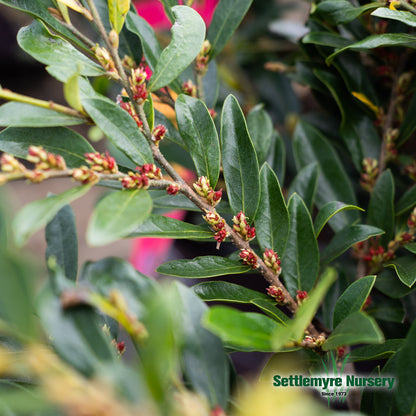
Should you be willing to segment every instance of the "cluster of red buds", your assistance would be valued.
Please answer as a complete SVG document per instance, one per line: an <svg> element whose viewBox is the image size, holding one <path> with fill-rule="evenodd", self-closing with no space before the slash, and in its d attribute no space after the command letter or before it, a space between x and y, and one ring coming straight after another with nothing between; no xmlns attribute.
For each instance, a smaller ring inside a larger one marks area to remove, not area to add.
<svg viewBox="0 0 416 416"><path fill-rule="evenodd" d="M141 129L143 125L143 124L139 117L136 113L131 102L130 103L130 98L128 97L126 92L123 90L121 95L117 95L117 104L129 114L135 121L139 129Z"/></svg>
<svg viewBox="0 0 416 416"><path fill-rule="evenodd" d="M80 181L83 185L90 184L94 184L98 182L99 181L99 177L97 173L91 169L85 166L81 166L83 167L73 169L72 174L72 178L75 180Z"/></svg>
<svg viewBox="0 0 416 416"><path fill-rule="evenodd" d="M56 155L48 152L40 146L29 146L27 160L35 164L35 170L41 171L54 170L66 170L67 168L65 161L61 155Z"/></svg>
<svg viewBox="0 0 416 416"><path fill-rule="evenodd" d="M179 192L180 188L180 187L176 182L172 182L166 189L167 193L170 195L175 195Z"/></svg>
<svg viewBox="0 0 416 416"><path fill-rule="evenodd" d="M161 170L161 169L154 164L149 163L141 166L136 167L136 168L140 173L140 174L144 175L150 179L162 179L163 177Z"/></svg>
<svg viewBox="0 0 416 416"><path fill-rule="evenodd" d="M211 49L211 45L209 41L205 40L201 49L196 59L195 66L196 72L200 75L204 75L206 72L208 68L209 58L209 53Z"/></svg>
<svg viewBox="0 0 416 416"><path fill-rule="evenodd" d="M153 132L152 130L153 140L155 145L158 146L160 141L164 138L167 131L166 127L162 125L157 125L159 126L154 127Z"/></svg>
<svg viewBox="0 0 416 416"><path fill-rule="evenodd" d="M147 98L148 94L147 89L146 82L147 75L145 69L141 66L131 70L131 77L129 77L129 81L134 100L140 104L142 104Z"/></svg>
<svg viewBox="0 0 416 416"><path fill-rule="evenodd" d="M363 161L363 171L361 174L360 184L363 189L369 192L373 192L372 191L376 182L379 170L378 165L378 160L370 158L365 158Z"/></svg>
<svg viewBox="0 0 416 416"><path fill-rule="evenodd" d="M233 224L233 230L239 234L244 240L249 241L256 237L255 227L251 227L248 223L248 219L242 211L240 211L237 215L232 218Z"/></svg>
<svg viewBox="0 0 416 416"><path fill-rule="evenodd" d="M298 304L299 305L303 303L305 299L309 298L308 297L308 295L307 291L305 291L297 290L296 300Z"/></svg>
<svg viewBox="0 0 416 416"><path fill-rule="evenodd" d="M146 165L136 167L137 172L128 171L128 176L124 176L120 180L124 189L147 189L149 186L149 179L162 179L162 173L159 167L154 164L144 164Z"/></svg>
<svg viewBox="0 0 416 416"><path fill-rule="evenodd" d="M339 346L341 347L337 347L337 358L338 360L342 359L346 351L346 346Z"/></svg>
<svg viewBox="0 0 416 416"><path fill-rule="evenodd" d="M182 84L182 92L185 94L195 98L197 97L197 89L194 83L190 80L188 80Z"/></svg>
<svg viewBox="0 0 416 416"><path fill-rule="evenodd" d="M0 158L1 168L2 172L7 173L21 173L26 171L26 170L25 166L18 161L15 157L7 153L3 153Z"/></svg>
<svg viewBox="0 0 416 416"><path fill-rule="evenodd" d="M123 341L117 342L114 338L111 343L116 349L119 356L123 355L125 353L126 347L125 342Z"/></svg>
<svg viewBox="0 0 416 416"><path fill-rule="evenodd" d="M97 152L91 152L85 154L87 164L90 165L90 169L96 172L105 173L118 173L118 167L116 162L114 158L109 155L107 150L105 154L101 154Z"/></svg>
<svg viewBox="0 0 416 416"><path fill-rule="evenodd" d="M316 338L307 334L306 334L303 339L301 343L302 346L308 348L312 348L312 349L321 347L324 343L325 343L326 339L324 335L320 335Z"/></svg>
<svg viewBox="0 0 416 416"><path fill-rule="evenodd" d="M208 178L204 176L198 177L198 181L193 184L194 188L199 195L206 199L209 204L215 207L221 200L222 196L222 189L218 190L219 191L214 191L211 186Z"/></svg>
<svg viewBox="0 0 416 416"><path fill-rule="evenodd" d="M285 304L286 302L286 298L282 289L281 288L274 285L270 285L266 290L267 294L272 297L280 304Z"/></svg>
<svg viewBox="0 0 416 416"><path fill-rule="evenodd" d="M396 141L398 137L399 133L399 129L395 128L397 129L389 129L386 133L385 139L386 147L386 159L389 160L395 159L397 157L398 153L396 146Z"/></svg>
<svg viewBox="0 0 416 416"><path fill-rule="evenodd" d="M250 250L246 249L242 249L240 253L239 252L239 256L243 261L243 263L250 266L254 269L258 268L257 258L254 252Z"/></svg>
<svg viewBox="0 0 416 416"><path fill-rule="evenodd" d="M271 249L265 249L265 251L263 254L263 259L266 266L270 268L273 272L275 275L279 276L281 272L281 262L279 257L278 254Z"/></svg>
<svg viewBox="0 0 416 416"><path fill-rule="evenodd" d="M102 66L112 78L116 80L120 79L120 77L113 60L108 50L104 48L97 45L92 49L92 50L95 55L96 59L99 61Z"/></svg>
<svg viewBox="0 0 416 416"><path fill-rule="evenodd" d="M210 225L211 229L215 232L214 237L218 244L217 249L219 245L219 244L223 242L228 235L228 234L225 228L225 221L218 213L209 211L206 211L206 213L204 217L203 215L203 219Z"/></svg>

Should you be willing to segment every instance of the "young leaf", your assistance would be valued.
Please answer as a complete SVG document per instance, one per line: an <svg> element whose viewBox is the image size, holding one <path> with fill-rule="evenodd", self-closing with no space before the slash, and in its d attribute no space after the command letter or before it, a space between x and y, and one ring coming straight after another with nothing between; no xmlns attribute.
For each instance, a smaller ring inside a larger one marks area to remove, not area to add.
<svg viewBox="0 0 416 416"><path fill-rule="evenodd" d="M20 210L14 218L12 223L12 227L15 237L15 242L18 247L23 246L30 236L43 227L53 218L62 207L79 198L89 191L92 186L86 185L88 186L80 186L72 188L58 195L54 195L50 197L32 202Z"/></svg>
<svg viewBox="0 0 416 416"><path fill-rule="evenodd" d="M416 281L416 256L405 256L403 257L399 257L391 262L392 263L385 265L394 268L401 282L410 288Z"/></svg>
<svg viewBox="0 0 416 416"><path fill-rule="evenodd" d="M119 34L121 31L127 14L130 8L130 0L108 0L108 5L109 17L110 23L113 29Z"/></svg>
<svg viewBox="0 0 416 416"><path fill-rule="evenodd" d="M202 256L187 260L183 259L179 260L173 260L163 264L157 268L157 272L162 274L184 278L207 278L224 275L245 273L252 269L248 266L243 264L239 261L217 256Z"/></svg>
<svg viewBox="0 0 416 416"><path fill-rule="evenodd" d="M81 100L86 111L96 124L119 150L120 150L136 164L140 165L153 162L153 157L148 143L131 116L117 105L109 100L105 100L94 98L89 98Z"/></svg>
<svg viewBox="0 0 416 416"><path fill-rule="evenodd" d="M211 42L210 58L212 59L220 53L239 25L249 8L253 0L221 0L216 8L207 34L207 39Z"/></svg>
<svg viewBox="0 0 416 416"><path fill-rule="evenodd" d="M65 160L66 164L70 168L78 167L85 163L85 153L94 152L94 148L81 136L77 133L69 129L62 127L46 127L41 130L34 128L16 128L10 127L0 132L0 150L24 159L28 156L28 146L33 145L42 146L45 150L52 153L61 155ZM55 139L59 136L59 140Z"/></svg>
<svg viewBox="0 0 416 416"><path fill-rule="evenodd" d="M260 186L259 185L259 168L256 153L253 144L249 135L243 113L235 97L230 94L224 103L221 119L221 147L222 161L224 172L224 177L227 187L227 193L231 208L234 214L242 211L252 220L255 216L259 201Z"/></svg>
<svg viewBox="0 0 416 416"><path fill-rule="evenodd" d="M78 79L80 74L76 73L70 77L64 84L64 95L67 102L71 107L79 111L82 111L82 106L80 96L80 92Z"/></svg>
<svg viewBox="0 0 416 416"><path fill-rule="evenodd" d="M339 298L334 308L333 323L334 328L345 318L351 313L360 311L371 291L374 285L376 276L367 276L361 278L350 285Z"/></svg>
<svg viewBox="0 0 416 416"><path fill-rule="evenodd" d="M143 190L122 190L111 193L100 200L93 212L88 226L86 238L88 243L93 246L104 245L117 240L128 236L139 225L146 220L152 210L152 200L147 191Z"/></svg>
<svg viewBox="0 0 416 416"><path fill-rule="evenodd" d="M258 211L262 214L256 218L255 222L257 239L263 252L267 248L272 249L282 257L285 249L289 232L289 215L279 182L275 174L266 162L260 172L260 199Z"/></svg>
<svg viewBox="0 0 416 416"><path fill-rule="evenodd" d="M175 105L176 115L179 131L187 147L194 162L198 176L207 176L212 187L215 188L218 180L220 169L220 150L218 136L214 122L205 105L201 100L182 94L178 96Z"/></svg>
<svg viewBox="0 0 416 416"><path fill-rule="evenodd" d="M354 312L341 321L328 338L321 348L325 351L328 351L337 347L345 345L353 345L366 343L371 344L376 344L384 342L384 337L375 320L362 312Z"/></svg>
<svg viewBox="0 0 416 416"><path fill-rule="evenodd" d="M302 199L296 193L290 198L288 206L290 221L289 234L286 249L282 261L282 268L284 275L284 279L287 288L293 297L297 290L304 290L309 291L314 285L318 275L319 267L319 251L310 215Z"/></svg>
<svg viewBox="0 0 416 416"><path fill-rule="evenodd" d="M182 6L176 6L172 8L176 21L171 30L172 34L172 38L170 43L163 51L151 77L148 84L148 90L153 91L157 90L171 83L196 57L200 51L205 37L205 24L199 14L190 7Z"/></svg>

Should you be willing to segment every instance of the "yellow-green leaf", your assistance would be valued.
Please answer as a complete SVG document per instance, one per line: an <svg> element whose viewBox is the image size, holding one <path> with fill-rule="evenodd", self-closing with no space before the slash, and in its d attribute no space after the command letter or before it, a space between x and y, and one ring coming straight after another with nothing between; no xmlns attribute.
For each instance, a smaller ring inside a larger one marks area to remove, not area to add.
<svg viewBox="0 0 416 416"><path fill-rule="evenodd" d="M108 0L108 8L110 23L113 29L118 33L120 33L124 24L125 19L128 12L130 8L130 0Z"/></svg>
<svg viewBox="0 0 416 416"><path fill-rule="evenodd" d="M78 79L80 74L76 73L67 80L64 85L64 96L68 104L73 108L79 111L82 111L82 106L80 96L80 92Z"/></svg>

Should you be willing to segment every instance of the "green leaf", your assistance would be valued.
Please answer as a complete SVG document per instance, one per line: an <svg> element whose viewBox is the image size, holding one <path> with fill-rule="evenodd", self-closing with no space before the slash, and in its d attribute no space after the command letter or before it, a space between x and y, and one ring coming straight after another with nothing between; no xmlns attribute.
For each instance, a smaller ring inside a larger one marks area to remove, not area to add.
<svg viewBox="0 0 416 416"><path fill-rule="evenodd" d="M155 112L153 103L153 99L151 94L149 94L147 100L144 102L143 107L145 114L149 127L149 128L152 132L154 128Z"/></svg>
<svg viewBox="0 0 416 416"><path fill-rule="evenodd" d="M397 148L403 145L412 135L416 129L416 125L413 121L412 115L416 113L416 95L413 95L407 108L407 110L403 120L400 125L399 135L396 140L397 140Z"/></svg>
<svg viewBox="0 0 416 416"><path fill-rule="evenodd" d="M177 129L171 121L163 114L157 110L155 108L155 125L161 124L165 126L167 130L164 140L166 139L176 144L184 149L188 151L188 149Z"/></svg>
<svg viewBox="0 0 416 416"><path fill-rule="evenodd" d="M13 220L12 225L13 233L14 231L16 246L23 246L30 236L43 227L55 216L62 207L79 198L89 191L92 186L79 186L70 189L58 195L35 201L27 205L19 211Z"/></svg>
<svg viewBox="0 0 416 416"><path fill-rule="evenodd" d="M401 215L407 211L409 211L416 206L416 185L414 185L404 193L396 204L395 210L396 212L396 216Z"/></svg>
<svg viewBox="0 0 416 416"><path fill-rule="evenodd" d="M212 59L221 52L239 25L249 8L253 0L221 0L216 8L208 30L207 37L211 44L210 59Z"/></svg>
<svg viewBox="0 0 416 416"><path fill-rule="evenodd" d="M217 276L221 276L229 274L239 274L247 272L252 268L243 264L238 260L232 260L227 258L216 256L202 256L187 260L186 259L174 260L165 263L158 267L157 272L162 274L184 278L208 278Z"/></svg>
<svg viewBox="0 0 416 416"><path fill-rule="evenodd" d="M127 112L111 101L94 98L82 99L82 104L89 115L116 147L120 150L136 164L141 165L148 163L153 163L153 157L149 145L133 119Z"/></svg>
<svg viewBox="0 0 416 416"><path fill-rule="evenodd" d="M55 111L19 102L9 102L0 106L0 126L23 127L45 127L71 125L83 124L85 120L81 118L69 116Z"/></svg>
<svg viewBox="0 0 416 416"><path fill-rule="evenodd" d="M267 161L270 165L277 176L279 183L284 183L286 164L286 150L284 142L281 136L275 131L273 139L273 145L272 143L273 148L271 153Z"/></svg>
<svg viewBox="0 0 416 416"><path fill-rule="evenodd" d="M229 362L222 343L220 339L201 326L201 319L208 308L191 290L178 282L175 282L174 287L177 292L176 298L178 310L178 322L181 322L181 326L177 331L177 335L179 340L182 345L181 352L181 360L184 372L184 377L191 386L193 390L201 394L207 398L212 407L218 405L222 408L226 408L230 394L229 387Z"/></svg>
<svg viewBox="0 0 416 416"><path fill-rule="evenodd" d="M362 40L342 48L338 50L332 54L326 59L326 63L329 65L337 55L347 50L364 51L380 47L395 46L393 47L401 46L416 49L416 38L415 36L403 33L387 33L389 34L371 35L366 38Z"/></svg>
<svg viewBox="0 0 416 416"><path fill-rule="evenodd" d="M385 19L390 19L402 22L412 27L416 27L416 16L408 11L402 11L390 9L386 7L380 7L371 13L372 16L374 16Z"/></svg>
<svg viewBox="0 0 416 416"><path fill-rule="evenodd" d="M318 163L314 162L310 164L303 167L298 173L292 182L289 188L288 195L296 193L302 198L309 211L312 212L314 200L317 188L318 182L319 172L319 168Z"/></svg>
<svg viewBox="0 0 416 416"><path fill-rule="evenodd" d="M220 337L224 342L237 349L260 351L274 351L271 342L273 333L280 325L265 315L249 312L242 312L229 307L219 306L214 306L209 308L203 319L203 324L211 331Z"/></svg>
<svg viewBox="0 0 416 416"><path fill-rule="evenodd" d="M76 73L70 77L64 84L64 96L68 104L73 108L79 111L83 110L80 97L79 76L80 74Z"/></svg>
<svg viewBox="0 0 416 416"><path fill-rule="evenodd" d="M259 202L260 187L259 180L259 168L256 153L253 144L249 135L243 113L235 97L230 94L224 102L221 119L221 149L224 177L227 187L227 193L231 208L234 214L243 211L250 219L254 219Z"/></svg>
<svg viewBox="0 0 416 416"><path fill-rule="evenodd" d="M321 251L321 261L326 263L332 261L358 242L367 240L368 238L383 234L384 231L376 227L360 224L356 224L354 225L346 226L345 228L335 234L335 235L327 246Z"/></svg>
<svg viewBox="0 0 416 416"><path fill-rule="evenodd" d="M316 216L314 222L314 228L317 238L325 225L333 216L342 211L347 210L354 209L364 211L363 209L357 206L345 204L341 202L337 201L331 201L324 205L320 210Z"/></svg>
<svg viewBox="0 0 416 416"><path fill-rule="evenodd" d="M186 95L180 94L176 100L175 105L176 115L179 131L187 147L194 162L198 176L207 176L212 187L215 188L218 180L220 169L220 150L218 136L214 122L205 105L201 100Z"/></svg>
<svg viewBox="0 0 416 416"><path fill-rule="evenodd" d="M394 193L395 195L394 179L390 170L388 169L382 173L382 175L378 178L370 197L370 200L368 210L368 224L373 225L384 230L385 234L381 238L381 245L387 245L389 241L393 239L394 235Z"/></svg>
<svg viewBox="0 0 416 416"><path fill-rule="evenodd" d="M350 285L339 298L335 306L333 316L333 324L334 328L351 313L360 311L371 291L374 285L376 276L366 276L361 278Z"/></svg>
<svg viewBox="0 0 416 416"><path fill-rule="evenodd" d="M315 287L309 294L308 299L301 304L296 312L294 317L290 322L287 327L281 327L274 332L273 337L273 346L275 351L280 351L287 343L295 341L296 342L300 341L304 338L305 331L315 315L326 293L337 278L336 270L332 268L327 268L321 276L318 283Z"/></svg>
<svg viewBox="0 0 416 416"><path fill-rule="evenodd" d="M379 291L388 296L394 299L398 298L402 298L412 292L416 287L410 288L406 285L402 283L400 279L397 278L397 275L394 269L390 267L391 268L384 269L377 277L375 286Z"/></svg>
<svg viewBox="0 0 416 416"><path fill-rule="evenodd" d="M45 230L45 238L47 243L46 254L47 261L51 257L55 258L58 265L63 271L65 276L72 281L76 281L78 270L78 244L76 226L74 213L70 205L66 205L60 209L54 218L50 221Z"/></svg>
<svg viewBox="0 0 416 416"><path fill-rule="evenodd" d="M319 251L310 215L302 199L296 193L290 198L288 206L290 221L289 235L285 252L282 261L282 269L286 286L292 296L295 296L297 290L304 290L309 291L314 285L318 275L319 267Z"/></svg>
<svg viewBox="0 0 416 416"><path fill-rule="evenodd" d="M175 19L174 15L172 11L172 7L178 5L178 0L160 0L160 1L163 5L165 12L165 13L169 20L173 23Z"/></svg>
<svg viewBox="0 0 416 416"><path fill-rule="evenodd" d="M93 212L88 226L86 238L88 243L93 246L104 245L122 238L126 237L136 229L141 223L145 221L152 211L152 200L146 190L122 190L111 193L100 200Z"/></svg>
<svg viewBox="0 0 416 416"><path fill-rule="evenodd" d="M293 140L293 145L296 163L298 170L314 161L318 162L320 170L317 193L315 198L318 208L323 207L327 202L334 201L341 201L347 204L356 205L356 200L355 195L349 178L337 154L327 139L316 129L311 125L301 120L296 127ZM335 231L339 231L347 224L357 220L358 215L350 211L339 215L330 221L330 225Z"/></svg>
<svg viewBox="0 0 416 416"><path fill-rule="evenodd" d="M400 349L403 344L404 340L402 339L387 339L383 344L379 345L369 345L353 349L348 359L349 362L365 361L374 360L379 360L388 358L396 353Z"/></svg>
<svg viewBox="0 0 416 416"><path fill-rule="evenodd" d="M62 127L52 127L39 129L35 128L18 128L10 127L0 132L0 150L8 153L20 158L26 158L28 154L28 146L35 145L41 146L49 152L60 155L64 158L68 168L78 167L85 163L85 153L94 152L94 148L81 136L72 130Z"/></svg>
<svg viewBox="0 0 416 416"><path fill-rule="evenodd" d="M258 210L261 214L257 217L255 221L257 240L263 252L267 248L272 249L280 255L278 256L283 256L287 242L289 231L289 214L286 205L279 182L275 174L268 164L264 163L260 172L260 200Z"/></svg>
<svg viewBox="0 0 416 416"><path fill-rule="evenodd" d="M50 34L41 23L35 21L30 25L20 29L17 38L18 43L21 48L40 62L48 66L52 70L53 74L59 81L64 82L75 73L84 76L96 76L105 75L104 69L89 59L68 42L56 36Z"/></svg>
<svg viewBox="0 0 416 416"><path fill-rule="evenodd" d="M324 351L328 351L337 347L347 345L353 345L366 343L367 344L376 344L384 342L384 337L375 320L362 312L354 312L341 321L334 330L323 345L322 348Z"/></svg>
<svg viewBox="0 0 416 416"><path fill-rule="evenodd" d="M247 116L247 125L249 133L254 145L257 154L258 160L260 164L265 161L270 149L274 132L273 127L273 123L270 117L263 107L263 104L259 104L250 111Z"/></svg>
<svg viewBox="0 0 416 416"><path fill-rule="evenodd" d="M191 8L184 6L174 6L172 10L175 16L176 21L171 30L172 34L172 38L170 44L163 50L148 84L148 91L154 91L171 83L196 57L200 52L205 36L205 24L199 14Z"/></svg>
<svg viewBox="0 0 416 416"><path fill-rule="evenodd" d="M352 41L345 38L335 33L324 31L312 31L302 38L302 43L309 44L313 44L332 47L334 48L343 47L348 45L352 43Z"/></svg>
<svg viewBox="0 0 416 416"><path fill-rule="evenodd" d="M213 232L206 227L184 222L176 219L159 215L151 214L148 218L133 231L130 233L129 237L143 237L164 238L185 239L203 241L213 241Z"/></svg>
<svg viewBox="0 0 416 416"><path fill-rule="evenodd" d="M404 248L411 252L411 253L416 254L416 244L414 241L413 243L409 243L404 245Z"/></svg>
<svg viewBox="0 0 416 416"><path fill-rule="evenodd" d="M108 0L108 4L109 18L112 28L119 34L121 31L125 21L126 15L129 10L130 6L130 0Z"/></svg>
<svg viewBox="0 0 416 416"><path fill-rule="evenodd" d="M388 267L392 267L396 272L401 282L410 288L416 281L416 256L405 256L403 257L399 257L390 263L385 265Z"/></svg>

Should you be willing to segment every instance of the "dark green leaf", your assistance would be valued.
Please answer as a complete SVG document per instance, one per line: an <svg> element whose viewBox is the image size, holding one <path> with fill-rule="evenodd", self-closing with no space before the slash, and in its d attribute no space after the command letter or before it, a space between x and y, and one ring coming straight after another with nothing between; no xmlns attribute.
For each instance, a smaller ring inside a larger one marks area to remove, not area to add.
<svg viewBox="0 0 416 416"><path fill-rule="evenodd" d="M209 109L214 109L217 101L220 87L218 72L217 66L215 61L210 61L208 67L208 69L206 73L203 78L202 86L203 86L204 97L204 101L206 105Z"/></svg>
<svg viewBox="0 0 416 416"><path fill-rule="evenodd" d="M327 202L334 201L341 201L347 204L356 205L356 200L351 183L336 152L326 138L317 130L309 124L302 121L297 124L294 135L293 144L297 168L299 169L309 164L314 161L318 161L320 172L316 197L316 203L319 208L323 207ZM350 211L339 215L330 221L331 226L336 232L349 223L355 221L359 215Z"/></svg>
<svg viewBox="0 0 416 416"><path fill-rule="evenodd" d="M270 300L262 299L253 299L250 303L254 305L260 309L264 313L279 323L286 325L289 320L288 316L281 311L277 306L275 302L271 302Z"/></svg>
<svg viewBox="0 0 416 416"><path fill-rule="evenodd" d="M77 133L67 128L62 127L36 128L16 128L10 127L0 132L0 150L8 153L20 158L26 158L28 154L28 146L35 145L41 146L49 152L60 155L64 158L68 168L78 167L85 164L85 153L94 152L94 148L81 136Z"/></svg>
<svg viewBox="0 0 416 416"><path fill-rule="evenodd" d="M178 0L160 0L160 1L163 5L165 12L166 15L172 23L173 23L175 19L174 15L172 11L172 7L178 5Z"/></svg>
<svg viewBox="0 0 416 416"><path fill-rule="evenodd" d="M172 34L172 38L170 43L162 52L148 84L149 91L154 91L171 83L196 57L200 51L205 37L205 24L199 14L191 8L186 6L174 6L172 10L175 16L176 21L171 30Z"/></svg>
<svg viewBox="0 0 416 416"><path fill-rule="evenodd" d="M399 280L395 271L393 268L387 268L382 271L377 277L375 286L379 291L388 296L392 298L400 298L405 296L412 292L416 287L410 288Z"/></svg>
<svg viewBox="0 0 416 416"><path fill-rule="evenodd" d="M302 199L296 193L290 198L288 206L290 221L289 235L285 252L282 261L282 268L284 276L284 280L287 288L294 297L297 290L304 290L309 291L314 285L318 275L319 267L319 251L310 215Z"/></svg>
<svg viewBox="0 0 416 416"><path fill-rule="evenodd" d="M404 245L404 248L411 252L411 253L416 254L416 244L414 241L413 243L409 243Z"/></svg>
<svg viewBox="0 0 416 416"><path fill-rule="evenodd" d="M367 240L368 238L383 234L385 232L378 228L371 226L360 224L348 226L338 232L337 232L330 242L321 252L321 262L330 262L342 254L356 243Z"/></svg>
<svg viewBox="0 0 416 416"><path fill-rule="evenodd" d="M397 139L397 148L398 148L409 139L412 135L416 128L416 124L412 121L414 120L412 116L416 111L416 95L413 95L407 108L406 114L404 116L404 120L401 122L399 135Z"/></svg>
<svg viewBox="0 0 416 416"><path fill-rule="evenodd" d="M386 7L380 7L371 13L371 15L384 19L390 19L402 22L412 27L416 27L416 16L408 11L402 11L390 9Z"/></svg>
<svg viewBox="0 0 416 416"><path fill-rule="evenodd" d="M395 191L393 175L389 169L384 171L377 181L371 194L368 210L368 224L373 225L385 231L385 233L381 238L381 244L386 246L389 241L393 239L394 229L394 197Z"/></svg>
<svg viewBox="0 0 416 416"><path fill-rule="evenodd" d="M352 41L341 36L335 33L323 31L313 31L302 38L302 43L309 44L315 44L325 46L334 47L332 48L342 47L346 46L352 43Z"/></svg>
<svg viewBox="0 0 416 416"><path fill-rule="evenodd" d="M354 312L346 317L346 318L339 323L322 347L323 351L328 351L337 347L347 345L353 345L365 343L372 344L382 343L384 341L384 337L375 320L362 312Z"/></svg>
<svg viewBox="0 0 416 416"><path fill-rule="evenodd" d="M302 198L309 211L312 212L314 200L317 188L318 182L319 172L319 168L318 163L314 162L305 166L299 171L297 175L292 182L289 188L288 195L296 193Z"/></svg>
<svg viewBox="0 0 416 416"><path fill-rule="evenodd" d="M375 282L376 276L367 276L361 278L350 285L339 298L334 308L333 323L334 328L351 313L360 311L371 291Z"/></svg>
<svg viewBox="0 0 416 416"><path fill-rule="evenodd" d="M46 259L49 259L51 256L55 258L58 266L63 270L65 276L70 280L75 281L77 277L78 267L78 244L76 226L74 213L70 205L66 205L60 209L54 218L50 221L45 230L45 238L47 243L46 254Z"/></svg>
<svg viewBox="0 0 416 416"><path fill-rule="evenodd" d="M158 267L157 272L162 274L184 278L207 278L231 274L238 274L248 272L251 268L248 266L243 264L238 260L233 260L217 256L202 256L187 260L183 259L170 261Z"/></svg>
<svg viewBox="0 0 416 416"><path fill-rule="evenodd" d="M176 115L179 131L187 147L194 162L198 176L207 176L212 187L215 188L218 180L220 169L220 152L218 136L214 122L205 105L201 100L186 95L180 94L176 100L175 105Z"/></svg>
<svg viewBox="0 0 416 416"><path fill-rule="evenodd" d="M203 319L204 325L211 331L220 337L224 342L237 349L261 351L274 351L271 343L273 332L280 327L275 321L264 315L256 313L244 312L239 311L232 308L221 306L213 306L208 310Z"/></svg>
<svg viewBox="0 0 416 416"><path fill-rule="evenodd" d="M216 8L207 34L207 39L211 42L210 58L212 59L220 53L239 25L249 8L253 0L221 0Z"/></svg>
<svg viewBox="0 0 416 416"><path fill-rule="evenodd" d="M289 233L289 215L279 182L275 174L267 163L263 165L260 174L260 199L258 211L262 214L256 218L255 222L257 239L263 252L266 248L273 249L279 256L283 256L285 249Z"/></svg>
<svg viewBox="0 0 416 416"><path fill-rule="evenodd" d="M30 203L20 210L13 220L12 227L15 237L16 246L22 246L30 236L43 227L51 220L63 206L79 198L89 191L92 186L79 186L70 189L58 195L56 195Z"/></svg>
<svg viewBox="0 0 416 416"><path fill-rule="evenodd" d="M400 215L408 211L416 206L416 185L414 185L404 193L396 204L395 211L396 211L396 215Z"/></svg>
<svg viewBox="0 0 416 416"><path fill-rule="evenodd" d="M271 153L267 159L267 163L271 166L273 170L276 174L279 181L279 183L284 183L285 176L286 162L286 150L284 142L281 136L275 131L273 136Z"/></svg>
<svg viewBox="0 0 416 416"><path fill-rule="evenodd" d="M188 198L181 194L173 195L167 195L165 190L160 195L159 191L150 191L151 195L153 199L154 208L184 209L191 211L200 211Z"/></svg>
<svg viewBox="0 0 416 416"><path fill-rule="evenodd" d="M139 225L145 221L152 211L152 200L146 190L122 190L111 193L100 200L93 212L88 226L86 238L89 244L93 246L104 245L122 238L129 236Z"/></svg>
<svg viewBox="0 0 416 416"><path fill-rule="evenodd" d="M372 317L378 321L392 322L400 325L404 322L405 314L404 308L402 300L389 298L390 296L387 297L379 294L378 292L374 292L371 296L371 301L369 305L365 310L368 315Z"/></svg>
<svg viewBox="0 0 416 416"><path fill-rule="evenodd" d="M225 181L227 186L227 193L231 208L234 214L243 211L250 219L254 218L259 202L260 187L259 180L259 168L256 153L253 144L249 135L243 113L235 97L230 94L225 101L223 108L221 119L221 150Z"/></svg>
<svg viewBox="0 0 416 416"><path fill-rule="evenodd" d="M120 150L135 163L139 165L153 162L153 157L149 145L133 119L127 112L111 101L94 98L87 98L82 100L82 104L87 112L96 124L119 150Z"/></svg>
<svg viewBox="0 0 416 416"><path fill-rule="evenodd" d="M388 358L399 350L403 344L404 340L402 339L387 339L383 344L379 345L370 345L357 348L353 350L349 356L348 360L351 362L363 361L374 360L379 360Z"/></svg>
<svg viewBox="0 0 416 416"><path fill-rule="evenodd" d="M410 288L416 281L416 256L406 256L402 257L399 257L386 266L394 268L401 282Z"/></svg>

